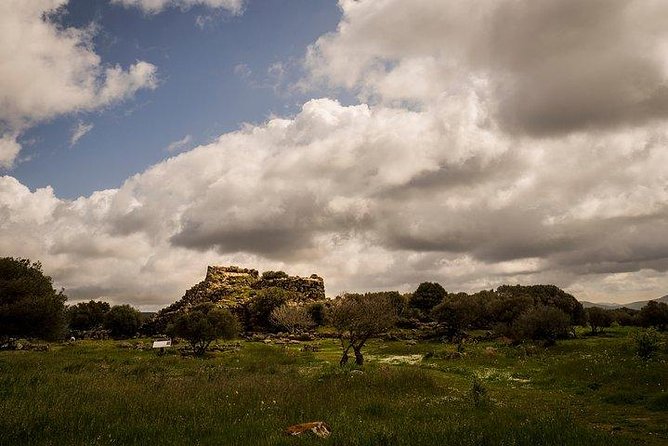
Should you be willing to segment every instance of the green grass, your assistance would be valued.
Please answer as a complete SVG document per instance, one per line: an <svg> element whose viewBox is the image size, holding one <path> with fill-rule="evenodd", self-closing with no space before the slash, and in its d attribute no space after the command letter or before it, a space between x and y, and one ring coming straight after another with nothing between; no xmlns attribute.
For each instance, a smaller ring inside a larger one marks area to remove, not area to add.
<svg viewBox="0 0 668 446"><path fill-rule="evenodd" d="M465 345L465 355L454 359L455 346L437 343L372 342L366 349L368 359L361 373L337 366L339 351L335 341L322 341L319 353L300 352L299 346L280 347L246 342L238 352L218 352L200 360L171 354L160 357L153 352L121 349L113 341L93 341L53 347L49 352L0 352L0 445L281 445L304 444L357 445L653 445L668 444L668 369L665 350L649 363L634 357L628 330L612 329L603 336L564 341L552 348L512 347L490 342ZM325 441L311 436L285 437L281 431L290 424L324 419L334 429L331 437ZM469 393L474 376L484 385L489 403L475 407ZM433 352L429 359L415 361L415 356Z"/></svg>

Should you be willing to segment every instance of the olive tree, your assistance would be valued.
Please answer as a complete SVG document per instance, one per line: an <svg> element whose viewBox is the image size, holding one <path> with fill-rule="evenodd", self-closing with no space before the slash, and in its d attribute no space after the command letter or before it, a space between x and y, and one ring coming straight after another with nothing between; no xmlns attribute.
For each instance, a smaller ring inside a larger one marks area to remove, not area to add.
<svg viewBox="0 0 668 446"><path fill-rule="evenodd" d="M283 328L289 332L293 333L299 330L308 328L315 325L313 319L310 314L308 309L304 306L292 305L286 303L272 310L270 318L271 322L275 325Z"/></svg>
<svg viewBox="0 0 668 446"><path fill-rule="evenodd" d="M212 342L217 339L231 339L235 337L239 330L239 323L235 316L230 313L227 309L219 308L214 304L209 302L200 304L187 311L182 312L174 319L171 325L167 328L167 332L170 336L183 338L191 345L193 352L196 356L203 356L206 351Z"/></svg>
<svg viewBox="0 0 668 446"><path fill-rule="evenodd" d="M353 349L356 364L362 365L364 361L362 350L368 339L385 331L394 326L397 320L397 311L396 306L387 296L380 293L368 293L364 295L356 294L347 294L337 299L329 310L329 321L336 330L341 343L342 351L342 356L340 360L340 365L345 365L349 360L348 352Z"/></svg>
<svg viewBox="0 0 668 446"><path fill-rule="evenodd" d="M525 340L544 340L546 345L553 345L557 339L567 338L571 327L570 322L570 317L560 309L553 307L539 305L531 308L520 315L513 323L510 328L510 337L518 341Z"/></svg>
<svg viewBox="0 0 668 446"><path fill-rule="evenodd" d="M587 309L588 322L591 328L591 333L594 334L598 332L602 332L603 328L610 327L613 321L612 315L609 312L602 308L596 307L592 307Z"/></svg>

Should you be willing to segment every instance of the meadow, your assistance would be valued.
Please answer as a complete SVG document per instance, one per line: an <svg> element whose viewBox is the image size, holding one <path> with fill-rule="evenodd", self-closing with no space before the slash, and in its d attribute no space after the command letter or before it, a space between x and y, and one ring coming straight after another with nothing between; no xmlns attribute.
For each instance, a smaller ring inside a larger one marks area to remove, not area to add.
<svg viewBox="0 0 668 446"><path fill-rule="evenodd" d="M205 358L182 357L175 349L160 357L152 350L121 349L118 341L80 341L70 344L52 344L50 351L0 351L0 445L293 445L312 444L335 445L668 445L668 354L665 346L655 359L646 362L634 356L632 329L616 327L596 337L579 334L577 339L565 340L550 348L531 345L511 346L495 341L465 343L463 353L457 353L454 345L436 342L372 341L365 349L367 363L361 368L338 366L339 346L335 340L320 340L318 352L304 352L301 345L278 346L244 341L238 350L211 352ZM288 425L315 420L327 421L333 432L326 440L308 434L289 438L282 433ZM149 343L149 339L129 341Z"/></svg>

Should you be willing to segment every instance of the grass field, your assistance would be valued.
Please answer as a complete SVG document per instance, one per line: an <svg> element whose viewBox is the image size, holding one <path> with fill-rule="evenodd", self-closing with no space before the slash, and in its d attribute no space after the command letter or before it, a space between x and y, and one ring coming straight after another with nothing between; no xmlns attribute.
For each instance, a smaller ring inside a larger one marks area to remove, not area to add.
<svg viewBox="0 0 668 446"><path fill-rule="evenodd" d="M338 345L332 341L320 341L320 352L302 352L298 344L285 347L243 342L240 351L216 352L205 358L180 357L176 352L159 357L152 351L122 350L115 341L83 341L70 345L54 345L49 352L0 351L0 445L284 445L301 444L360 445L668 445L668 355L664 349L654 361L646 362L634 357L630 330L615 328L600 336L564 341L552 348L512 347L491 342L466 345L465 356L457 359L452 345L437 343L372 342L366 350L367 363L360 372L338 367ZM321 439L313 436L285 437L281 431L290 424L324 419L332 428L331 438ZM487 391L480 404L475 405L469 393L475 376Z"/></svg>

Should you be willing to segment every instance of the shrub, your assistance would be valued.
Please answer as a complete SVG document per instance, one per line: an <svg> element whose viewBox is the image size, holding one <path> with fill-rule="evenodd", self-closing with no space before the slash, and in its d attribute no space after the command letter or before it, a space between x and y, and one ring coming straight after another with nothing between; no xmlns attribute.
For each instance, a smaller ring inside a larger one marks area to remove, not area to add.
<svg viewBox="0 0 668 446"><path fill-rule="evenodd" d="M652 359L656 354L660 347L660 338L656 330L652 329L640 331L634 334L635 351L637 356L644 360Z"/></svg>
<svg viewBox="0 0 668 446"><path fill-rule="evenodd" d="M65 305L66 297L62 291L58 292L53 288L51 277L44 275L40 262L31 263L29 259L17 259L9 257L0 258L0 344L4 343L13 337L34 337L52 340L60 339L64 336L65 326Z"/></svg>
<svg viewBox="0 0 668 446"><path fill-rule="evenodd" d="M522 313L512 324L509 331L510 337L516 341L523 340L541 340L545 341L547 345L552 345L558 339L567 337L570 329L570 317L565 313L557 308L544 306L536 306Z"/></svg>
<svg viewBox="0 0 668 446"><path fill-rule="evenodd" d="M177 316L167 330L168 334L173 337L180 337L189 342L196 356L202 356L213 341L220 338L225 339L231 339L235 337L239 330L239 321L226 309L217 307L212 303L204 303L196 306L187 312L183 312Z"/></svg>
<svg viewBox="0 0 668 446"><path fill-rule="evenodd" d="M483 384L478 377L474 377L472 381L471 387L468 393L469 398L475 407L483 407L489 403L489 399L486 388Z"/></svg>
<svg viewBox="0 0 668 446"><path fill-rule="evenodd" d="M324 325L326 317L326 308L324 302L316 302L307 306L308 313L316 326Z"/></svg>
<svg viewBox="0 0 668 446"><path fill-rule="evenodd" d="M285 303L273 310L270 317L271 322L276 326L286 329L288 332L293 333L301 329L304 329L315 325L306 307L302 306L292 305Z"/></svg>
<svg viewBox="0 0 668 446"><path fill-rule="evenodd" d="M257 291L259 292L251 299L247 307L248 317L250 328L254 330L273 330L276 328L271 320L271 315L274 310L288 301L293 299L294 293L275 287L271 287Z"/></svg>
<svg viewBox="0 0 668 446"><path fill-rule="evenodd" d="M111 336L117 338L123 338L135 336L141 324L141 313L136 309L127 304L113 306L105 315L103 325L105 329L110 330Z"/></svg>
<svg viewBox="0 0 668 446"><path fill-rule="evenodd" d="M262 273L262 279L267 280L279 279L288 278L288 274L283 271L266 271Z"/></svg>

